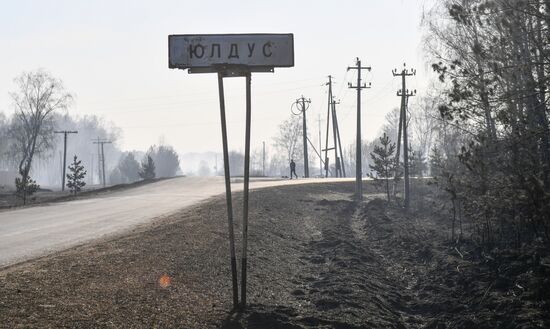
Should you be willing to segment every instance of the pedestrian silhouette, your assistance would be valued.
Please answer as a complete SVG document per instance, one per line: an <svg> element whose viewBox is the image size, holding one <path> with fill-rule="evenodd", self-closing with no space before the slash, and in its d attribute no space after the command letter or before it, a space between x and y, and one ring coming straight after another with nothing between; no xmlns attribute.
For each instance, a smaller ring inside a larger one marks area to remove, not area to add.
<svg viewBox="0 0 550 329"><path fill-rule="evenodd" d="M293 159L291 159L290 164L290 179L292 179L293 175L294 174L296 178L297 179L298 179L298 175L296 173L296 165Z"/></svg>

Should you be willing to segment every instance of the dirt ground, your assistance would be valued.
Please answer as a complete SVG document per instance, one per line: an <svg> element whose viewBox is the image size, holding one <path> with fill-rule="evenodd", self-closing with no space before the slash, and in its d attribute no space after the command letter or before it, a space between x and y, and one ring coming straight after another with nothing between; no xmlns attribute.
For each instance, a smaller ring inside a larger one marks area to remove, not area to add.
<svg viewBox="0 0 550 329"><path fill-rule="evenodd" d="M0 328L431 328L550 328L550 269L540 260L548 257L548 249L542 246L516 251L496 250L487 254L467 240L458 247L448 241L450 222L429 188L423 201L414 202L414 211L407 215L401 209L387 204L370 184L365 185L366 197L363 203L352 202L353 183L279 187L252 191L250 197L248 308L243 312L232 312L225 199L218 197L166 218L159 218L154 224L140 227L128 234L0 270ZM235 194L236 232L240 232L241 194Z"/></svg>

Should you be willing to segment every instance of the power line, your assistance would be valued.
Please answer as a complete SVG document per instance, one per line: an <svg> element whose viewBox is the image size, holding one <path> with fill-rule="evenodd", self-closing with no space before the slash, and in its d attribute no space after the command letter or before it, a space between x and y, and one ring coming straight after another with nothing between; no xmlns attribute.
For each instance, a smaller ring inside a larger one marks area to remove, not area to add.
<svg viewBox="0 0 550 329"><path fill-rule="evenodd" d="M124 98L112 99L107 102L103 101L92 101L88 103L95 104L103 104L107 103L110 104L118 102L124 102L128 101L130 102L134 101L137 102L143 102L144 100L157 99L178 98L198 95L207 94L211 94L211 90L202 90L187 94L182 94L180 89L171 92L165 95L154 96L150 97L140 97ZM262 84L261 86L288 85L297 82L312 81L317 80L322 77L313 77L315 78L310 78L293 80L276 82Z"/></svg>
<svg viewBox="0 0 550 329"><path fill-rule="evenodd" d="M171 111L176 110L180 111L184 108L193 105L218 102L218 98L209 97L190 100L148 104L144 104L136 106L129 104L124 106L108 107L101 107L89 110L90 111L101 113L103 112L118 113L133 113L155 111L155 112L164 111ZM267 95L285 92L297 91L317 87L319 86L315 84L313 85L308 85L276 90L268 90L256 92L260 95ZM118 110L125 107L129 108L126 110ZM181 99L181 96L177 97Z"/></svg>

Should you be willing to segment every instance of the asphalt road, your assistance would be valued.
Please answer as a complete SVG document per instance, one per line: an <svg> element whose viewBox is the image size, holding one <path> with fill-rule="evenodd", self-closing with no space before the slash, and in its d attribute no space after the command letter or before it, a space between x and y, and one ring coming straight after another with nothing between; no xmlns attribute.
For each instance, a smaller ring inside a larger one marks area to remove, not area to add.
<svg viewBox="0 0 550 329"><path fill-rule="evenodd" d="M223 177L185 177L165 180L117 192L107 193L94 198L64 202L0 212L0 267L6 266L61 250L96 239L123 232L141 224L147 223L158 217L171 214L179 210L211 197L226 192ZM304 179L300 180L251 181L250 189L304 183L318 183L334 181L334 179ZM243 187L242 181L232 184L232 191L240 191Z"/></svg>

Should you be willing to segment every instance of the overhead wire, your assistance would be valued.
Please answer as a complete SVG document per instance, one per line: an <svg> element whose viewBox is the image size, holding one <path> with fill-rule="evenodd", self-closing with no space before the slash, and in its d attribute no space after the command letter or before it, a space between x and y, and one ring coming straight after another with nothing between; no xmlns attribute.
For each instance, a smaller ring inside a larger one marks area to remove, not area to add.
<svg viewBox="0 0 550 329"><path fill-rule="evenodd" d="M208 90L196 91L187 94L180 91L182 90L174 90L165 95L154 96L150 97L142 97L122 98L106 100L93 101L87 103L94 104L112 104L113 102L140 101L152 99L164 99L171 98L186 97L204 94L211 94L212 92L209 88ZM318 80L320 77L313 77L315 78L299 79L295 80L274 82L262 83L262 86L271 86L284 84L285 85L292 83L307 81Z"/></svg>
<svg viewBox="0 0 550 329"><path fill-rule="evenodd" d="M209 121L205 122L198 122L176 123L163 124L147 125L134 125L126 126L122 125L121 128L130 129L139 129L159 127L188 127L218 125L220 124L219 121ZM278 118L278 116L256 116L255 121L265 122L263 121L271 121L275 118ZM236 120L232 121L228 121L227 125L241 125L243 124L242 120Z"/></svg>
<svg viewBox="0 0 550 329"><path fill-rule="evenodd" d="M130 108L126 110L118 110L122 107L88 109L86 110L96 113L102 113L106 112L111 113L133 113L153 111L156 112L163 111L180 110L191 105L203 104L213 102L217 102L219 101L217 97L209 97L207 98L190 100L155 104L143 104L139 106L133 106L129 105ZM319 86L316 84L314 85L309 85L292 88L288 88L276 90L268 90L258 91L257 94L264 95L274 94L284 92L298 90L308 89Z"/></svg>

